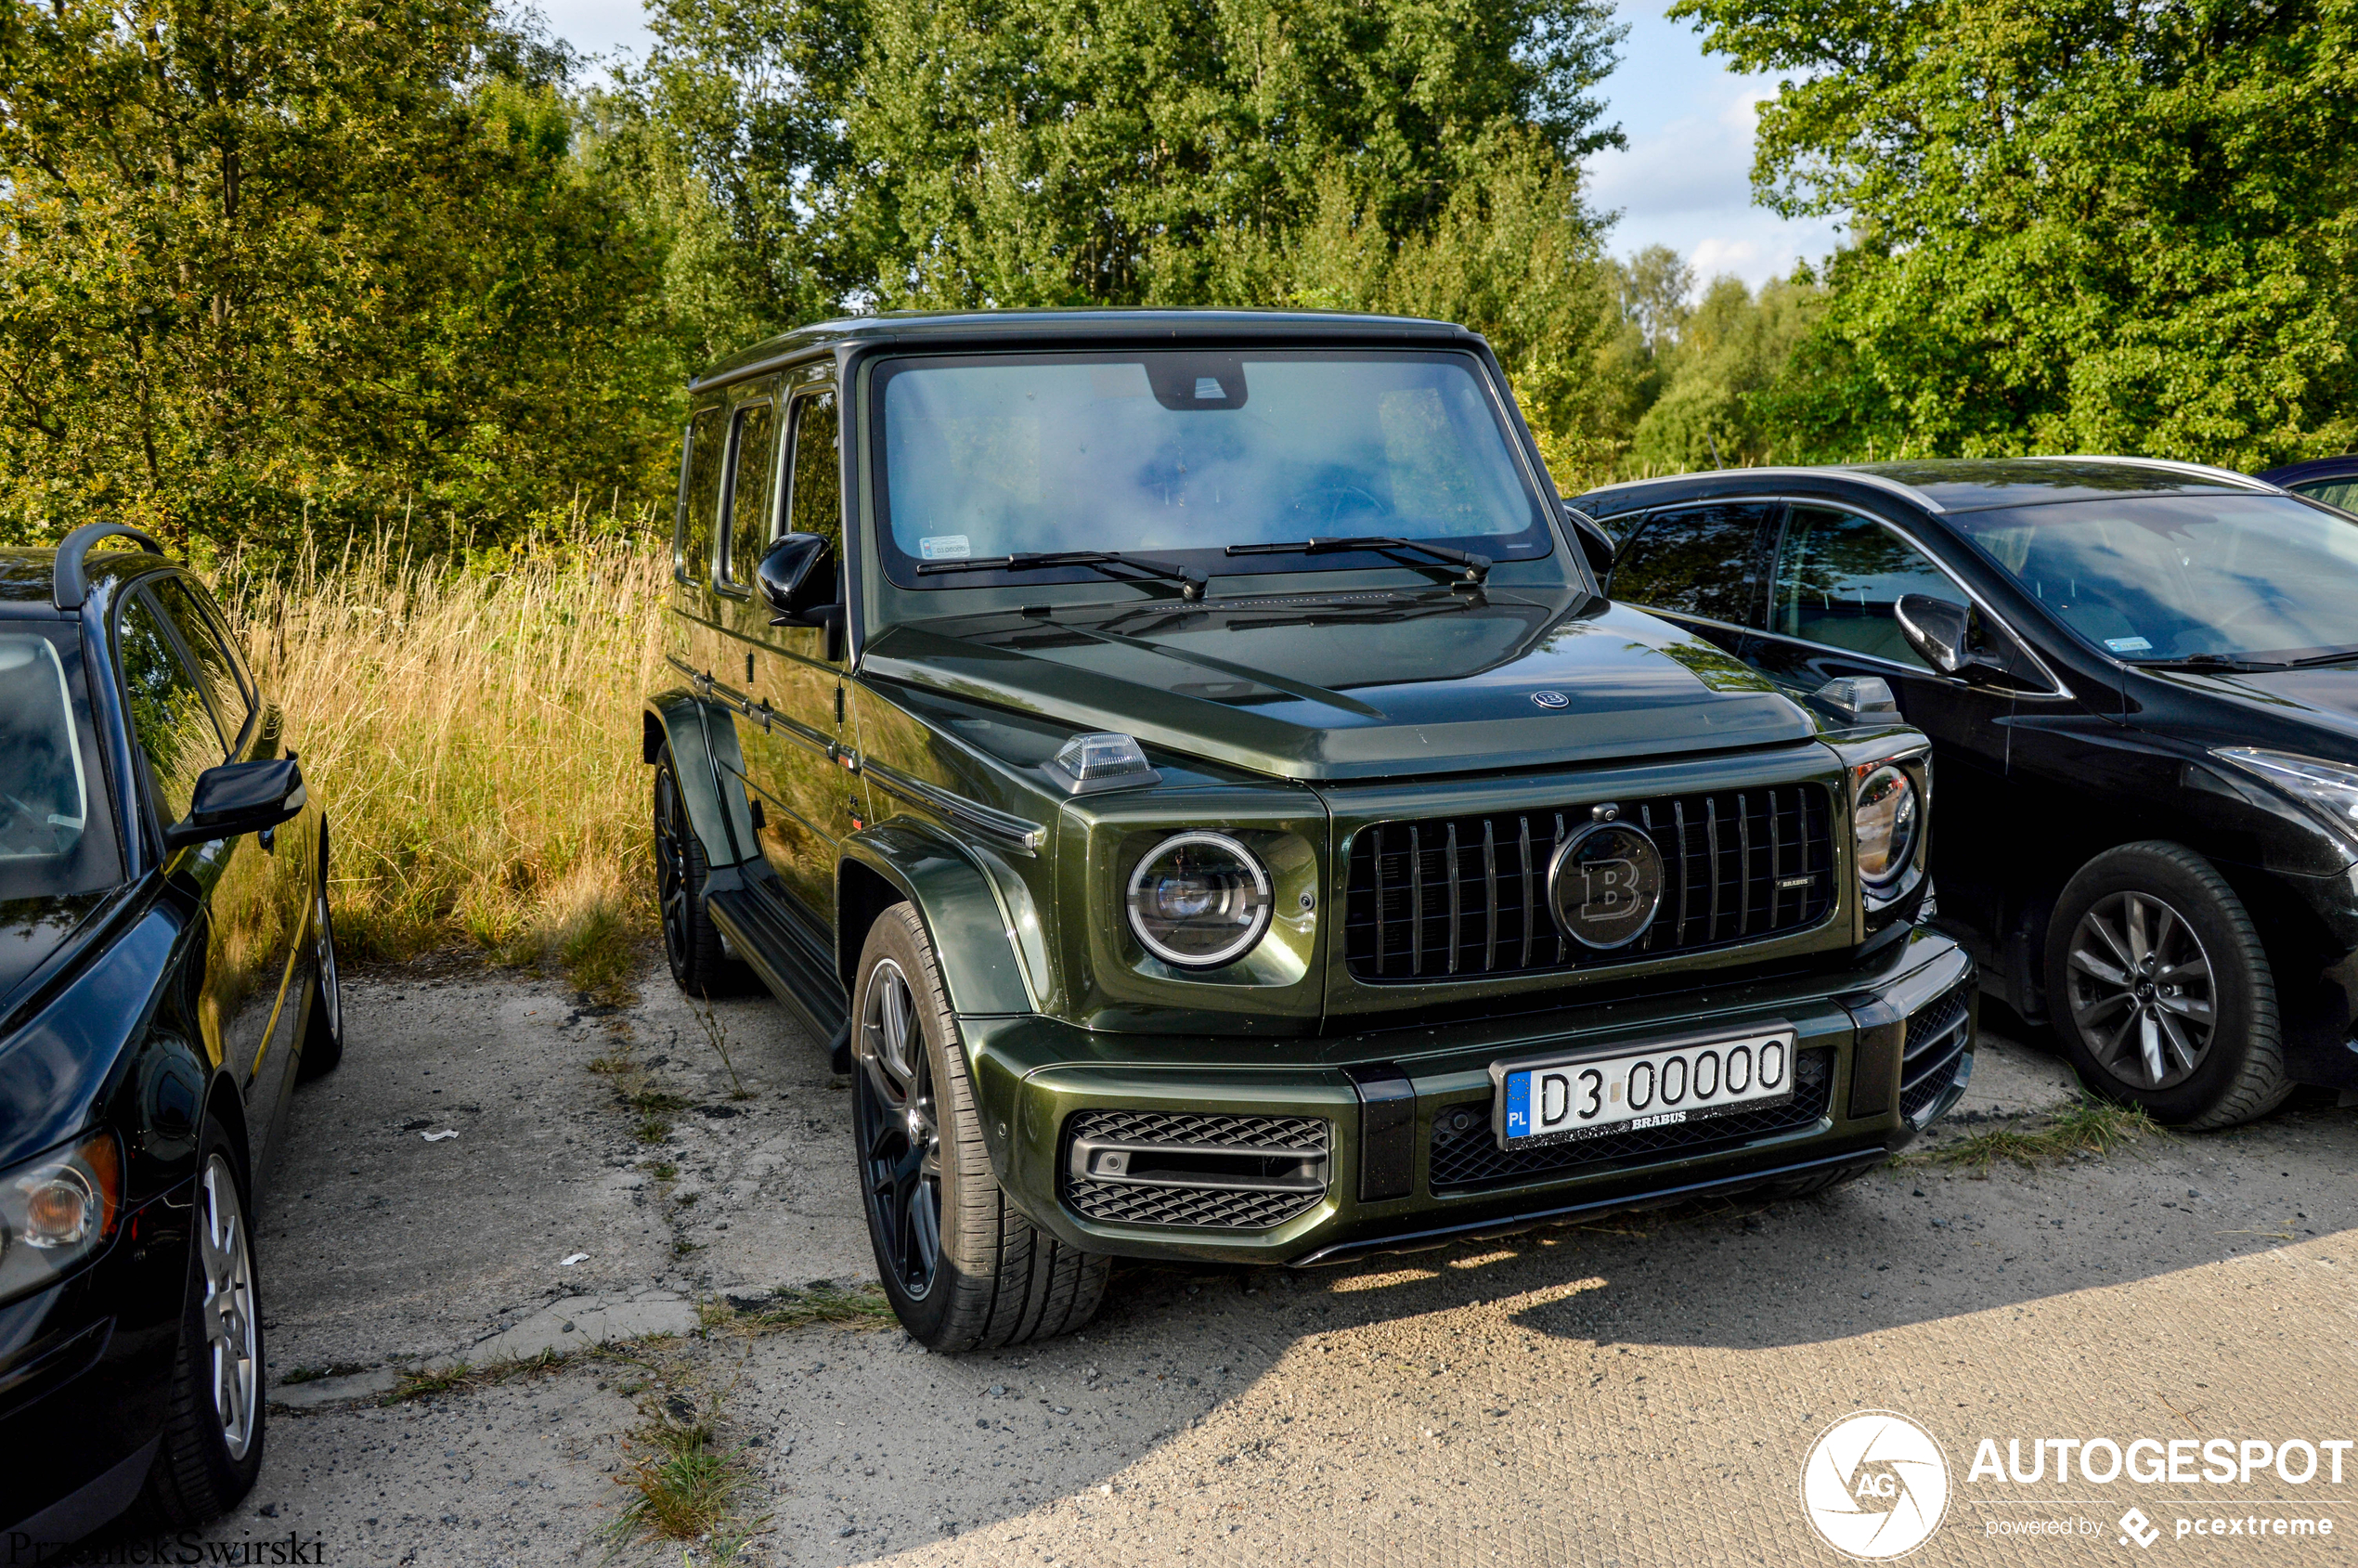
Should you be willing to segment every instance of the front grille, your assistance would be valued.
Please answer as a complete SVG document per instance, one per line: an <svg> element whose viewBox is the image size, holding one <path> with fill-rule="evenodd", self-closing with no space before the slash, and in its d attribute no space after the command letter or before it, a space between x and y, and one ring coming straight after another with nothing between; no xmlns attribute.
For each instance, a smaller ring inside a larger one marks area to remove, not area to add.
<svg viewBox="0 0 2358 1568"><path fill-rule="evenodd" d="M1795 1098L1784 1105L1692 1122L1644 1129L1570 1143L1517 1150L1500 1149L1495 1138L1490 1107L1483 1103L1437 1115L1431 1155L1430 1186L1435 1194L1472 1191L1579 1172L1582 1168L1663 1154L1683 1158L1737 1147L1756 1138L1809 1127L1827 1113L1832 1075L1832 1051L1821 1048L1801 1051L1794 1060ZM1469 1126L1460 1113L1469 1108L1478 1114Z"/></svg>
<svg viewBox="0 0 2358 1568"><path fill-rule="evenodd" d="M1386 823L1360 829L1349 853L1345 940L1347 968L1361 982L1392 982L1529 974L1727 946L1814 927L1834 907L1834 860L1829 794L1820 784L1799 784L1663 797L1624 804L1619 820L1644 828L1663 855L1666 880L1657 914L1646 933L1626 947L1599 952L1574 942L1561 934L1548 908L1547 875L1556 847L1590 820L1586 805L1553 810Z"/></svg>
<svg viewBox="0 0 2358 1568"><path fill-rule="evenodd" d="M1904 1119L1912 1121L1940 1097L1950 1085L1971 1042L1969 997L1962 985L1935 1000L1908 1019L1901 1075L1900 1110Z"/></svg>
<svg viewBox="0 0 2358 1568"><path fill-rule="evenodd" d="M1325 1191L1273 1191L1156 1184L1150 1181L1106 1181L1074 1173L1069 1155L1075 1142L1083 1138L1121 1145L1147 1145L1174 1149L1278 1151L1323 1164L1331 1151L1331 1123L1321 1118L1250 1116L1120 1109L1080 1112L1067 1121L1061 1168L1067 1202L1082 1217L1097 1222L1239 1230L1271 1228L1306 1212L1323 1200Z"/></svg>

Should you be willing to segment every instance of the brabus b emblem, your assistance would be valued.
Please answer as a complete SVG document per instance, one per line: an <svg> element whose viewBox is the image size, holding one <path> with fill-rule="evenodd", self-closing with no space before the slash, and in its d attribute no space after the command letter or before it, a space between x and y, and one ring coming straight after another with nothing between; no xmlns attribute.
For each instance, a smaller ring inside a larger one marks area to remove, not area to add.
<svg viewBox="0 0 2358 1568"><path fill-rule="evenodd" d="M1634 825L1618 821L1595 823L1568 839L1553 857L1548 872L1548 895L1554 918L1566 935L1590 949L1613 949L1634 941L1649 928L1662 900L1665 875L1663 859L1650 836Z"/></svg>
<svg viewBox="0 0 2358 1568"><path fill-rule="evenodd" d="M1551 690L1542 690L1530 693L1531 699L1539 707L1553 710L1568 707L1569 698L1562 692Z"/></svg>

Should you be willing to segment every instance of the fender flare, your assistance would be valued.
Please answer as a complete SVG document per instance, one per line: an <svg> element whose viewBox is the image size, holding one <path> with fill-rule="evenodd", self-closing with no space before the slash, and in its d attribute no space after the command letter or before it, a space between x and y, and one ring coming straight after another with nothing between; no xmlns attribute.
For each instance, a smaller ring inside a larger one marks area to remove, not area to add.
<svg viewBox="0 0 2358 1568"><path fill-rule="evenodd" d="M967 847L903 815L844 839L838 864L838 968L848 997L855 992L860 952L874 916L893 901L910 901L927 930L953 1013L961 1017L1024 1015L1042 1010L1023 958L1017 919L995 881Z"/></svg>
<svg viewBox="0 0 2358 1568"><path fill-rule="evenodd" d="M715 870L738 865L758 849L745 790L722 787L724 773L743 778L744 767L732 721L712 724L705 704L686 689L672 689L647 698L642 712L642 760L653 765L667 743L671 748L691 827L704 849L707 866Z"/></svg>

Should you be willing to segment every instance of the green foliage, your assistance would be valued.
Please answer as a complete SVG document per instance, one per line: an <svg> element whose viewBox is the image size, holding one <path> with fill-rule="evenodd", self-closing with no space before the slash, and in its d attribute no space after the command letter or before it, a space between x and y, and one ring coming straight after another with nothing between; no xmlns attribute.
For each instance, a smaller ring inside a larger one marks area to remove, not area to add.
<svg viewBox="0 0 2358 1568"><path fill-rule="evenodd" d="M2173 0L2131 6L2096 0L1916 0L1898 5L1806 0L1680 0L1671 14L1694 20L1740 70L1783 71L1789 80L1762 114L1754 180L1764 201L1788 214L1847 214L1857 240L1827 271L1828 305L1765 408L1810 456L2120 450L2257 466L2352 442L2358 307L2357 138L2358 34L2352 0Z"/></svg>
<svg viewBox="0 0 2358 1568"><path fill-rule="evenodd" d="M44 537L98 514L144 523L174 538L283 551L302 534L404 525L427 547L505 532L592 499L609 508L641 499L664 473L679 357L659 314L660 250L629 218L610 179L576 154L563 53L505 28L486 4L388 7L362 0L137 0L126 6L7 0L0 19L0 537Z"/></svg>
<svg viewBox="0 0 2358 1568"><path fill-rule="evenodd" d="M1667 385L1636 424L1631 458L1644 471L1669 472L1774 461L1781 426L1772 395L1823 303L1818 289L1805 281L1771 280L1756 296L1736 278L1717 279L1680 324L1676 338L1659 356Z"/></svg>

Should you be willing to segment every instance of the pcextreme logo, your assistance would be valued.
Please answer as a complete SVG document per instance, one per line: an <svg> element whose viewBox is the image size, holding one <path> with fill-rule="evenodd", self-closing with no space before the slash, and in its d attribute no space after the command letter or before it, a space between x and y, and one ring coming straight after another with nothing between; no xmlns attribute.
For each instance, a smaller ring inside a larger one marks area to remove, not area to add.
<svg viewBox="0 0 2358 1568"><path fill-rule="evenodd" d="M1894 1411L1864 1410L1841 1419L1820 1434L1804 1462L1800 1492L1805 1513L1818 1535L1838 1552L1864 1562L1902 1558L1924 1543L1939 1526L1950 1499L1950 1471L1938 1444L1922 1426Z"/></svg>

